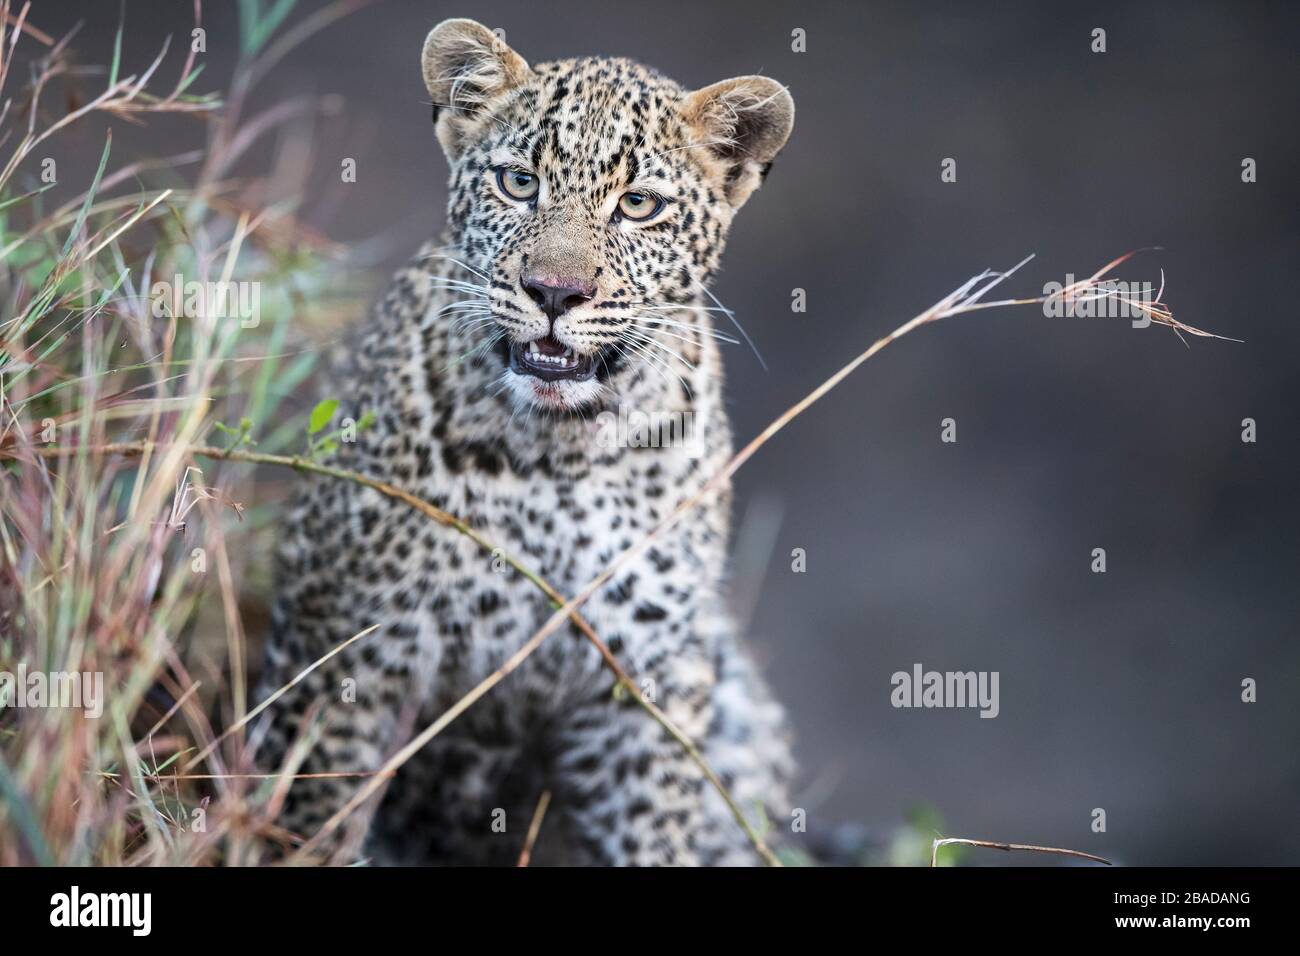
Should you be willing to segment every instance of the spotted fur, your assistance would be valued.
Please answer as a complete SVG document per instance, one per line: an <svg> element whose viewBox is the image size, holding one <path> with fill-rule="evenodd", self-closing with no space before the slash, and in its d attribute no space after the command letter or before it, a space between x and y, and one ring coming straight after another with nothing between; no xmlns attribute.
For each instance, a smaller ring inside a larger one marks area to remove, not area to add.
<svg viewBox="0 0 1300 956"><path fill-rule="evenodd" d="M702 485L732 454L709 284L735 212L753 192L790 132L794 107L783 87L763 77L742 77L690 93L651 70L625 59L574 59L531 66L478 23L452 19L435 28L424 45L423 72L451 173L447 232L398 274L335 378L347 416L374 413L375 423L337 451L336 463L400 486L458 516L571 595ZM371 770L511 656L553 611L534 586L480 546L379 493L344 480L309 479L285 525L265 686L273 689L361 629L379 623L380 629L327 662L281 699L266 733L266 764L277 768L304 731L313 742L299 773ZM537 854L544 861L605 864L755 863L747 838L689 758L635 702L618 699L594 649L572 629L560 632L402 768L371 820L334 843L341 859L358 852L400 862L512 863L520 851L532 808L545 788L555 795ZM625 568L582 611L624 666L680 727L697 741L749 814L790 819L786 787L791 768L783 719L721 607L730 493L726 488ZM699 446L622 447L600 439L601 414L633 411L691 413ZM297 780L282 819L295 832L309 835L356 791L356 777ZM550 336L596 370L585 380L545 381L512 366L511 346ZM579 283L592 294L554 317L532 300L523 280ZM619 215L620 197L634 188L663 201L663 215L643 224ZM536 198L522 203L501 192L501 168L525 170L539 181Z"/></svg>

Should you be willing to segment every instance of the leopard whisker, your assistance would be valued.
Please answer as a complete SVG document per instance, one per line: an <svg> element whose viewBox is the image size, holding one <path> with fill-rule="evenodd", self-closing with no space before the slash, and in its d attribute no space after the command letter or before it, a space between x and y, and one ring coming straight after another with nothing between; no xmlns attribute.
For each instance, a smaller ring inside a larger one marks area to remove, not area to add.
<svg viewBox="0 0 1300 956"><path fill-rule="evenodd" d="M480 307L475 309L458 309L453 312L451 320L453 324L467 321L473 318L495 318L495 314L489 309Z"/></svg>
<svg viewBox="0 0 1300 956"><path fill-rule="evenodd" d="M764 371L768 371L768 367L761 354L741 325L733 312L725 306L707 286L697 280L697 284L723 312L727 316L754 353Z"/></svg>
<svg viewBox="0 0 1300 956"><path fill-rule="evenodd" d="M679 304L657 305L648 303L644 303L640 306L649 311L666 311L668 312L680 310L695 311L709 313L726 313L730 311L726 308L712 307L689 304Z"/></svg>
<svg viewBox="0 0 1300 956"><path fill-rule="evenodd" d="M645 360L647 365L663 378L665 384L671 384L664 367L650 356L643 348L635 346L628 340L622 339L616 343L612 343L626 359L630 351Z"/></svg>
<svg viewBox="0 0 1300 956"><path fill-rule="evenodd" d="M491 280L489 276L475 269L457 258L441 253L432 253L423 258L428 259L440 259L448 261L460 267L484 280L484 282L490 283Z"/></svg>
<svg viewBox="0 0 1300 956"><path fill-rule="evenodd" d="M451 323L450 327L453 332L462 332L474 328L491 326L496 320L490 315L475 315L471 314L457 318Z"/></svg>
<svg viewBox="0 0 1300 956"><path fill-rule="evenodd" d="M698 371L696 364L691 362L679 353L658 341L653 337L644 333L637 332L633 332L634 339L645 343L659 349L681 362L693 371Z"/></svg>
<svg viewBox="0 0 1300 956"><path fill-rule="evenodd" d="M717 341L729 344L740 344L740 340L719 331L690 324L660 319L656 317L639 315L630 317L627 321L631 324L639 327L661 329L672 328L711 338Z"/></svg>
<svg viewBox="0 0 1300 956"><path fill-rule="evenodd" d="M703 347L704 343L700 339L693 338L668 330L656 325L636 322L630 322L629 325L638 330L646 330L670 337L697 347L698 348Z"/></svg>
<svg viewBox="0 0 1300 956"><path fill-rule="evenodd" d="M630 339L624 339L625 344L639 354L648 362L657 368L665 370L676 378L688 396L694 394L683 377L665 361L654 355L647 346ZM665 377L665 384L671 384L669 380ZM676 354L665 348L664 350L672 354ZM643 340L658 345L650 340Z"/></svg>
<svg viewBox="0 0 1300 956"><path fill-rule="evenodd" d="M505 335L504 329L486 338L486 339L450 361L443 369L447 371L465 361L483 354Z"/></svg>
<svg viewBox="0 0 1300 956"><path fill-rule="evenodd" d="M480 301L475 301L471 299L459 300L448 304L440 308L434 315L441 315L469 308L476 309L485 309L485 303Z"/></svg>
<svg viewBox="0 0 1300 956"><path fill-rule="evenodd" d="M466 320L462 323L453 326L453 331L462 335L474 335L491 327L494 321L490 318L480 318L478 319Z"/></svg>
<svg viewBox="0 0 1300 956"><path fill-rule="evenodd" d="M487 298L489 291L489 287L459 280L450 280L434 278L430 280L432 288L466 292L480 297Z"/></svg>

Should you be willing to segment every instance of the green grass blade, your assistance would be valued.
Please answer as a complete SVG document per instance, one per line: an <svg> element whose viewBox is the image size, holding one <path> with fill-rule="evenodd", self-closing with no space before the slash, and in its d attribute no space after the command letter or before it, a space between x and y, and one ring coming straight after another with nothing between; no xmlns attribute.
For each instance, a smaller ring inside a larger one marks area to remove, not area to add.
<svg viewBox="0 0 1300 956"><path fill-rule="evenodd" d="M7 808L8 815L13 820L39 865L50 866L55 862L29 803L19 788L1 754L0 756L0 800Z"/></svg>
<svg viewBox="0 0 1300 956"><path fill-rule="evenodd" d="M106 135L106 141L98 167L77 218L61 252L60 258L66 257L70 251L85 222L102 178L110 152L112 140L112 132L110 128Z"/></svg>

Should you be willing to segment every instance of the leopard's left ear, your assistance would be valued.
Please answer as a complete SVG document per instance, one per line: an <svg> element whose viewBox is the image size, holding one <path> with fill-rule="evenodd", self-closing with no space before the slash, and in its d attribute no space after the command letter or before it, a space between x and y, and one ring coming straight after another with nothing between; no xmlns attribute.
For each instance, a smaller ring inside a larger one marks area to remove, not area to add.
<svg viewBox="0 0 1300 956"><path fill-rule="evenodd" d="M771 78L753 75L725 80L688 94L682 104L683 119L694 133L700 146L708 149L712 158L720 165L724 189L731 206L738 209L761 183L770 165L786 142L792 130L795 110L793 100L786 88Z"/></svg>

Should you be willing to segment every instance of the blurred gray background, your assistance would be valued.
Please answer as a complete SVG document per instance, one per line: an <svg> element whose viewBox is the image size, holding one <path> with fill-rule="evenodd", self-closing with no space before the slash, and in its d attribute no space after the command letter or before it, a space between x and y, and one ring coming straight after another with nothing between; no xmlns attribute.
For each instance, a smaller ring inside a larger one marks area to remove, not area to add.
<svg viewBox="0 0 1300 956"><path fill-rule="evenodd" d="M930 327L891 346L763 449L738 475L736 604L797 731L810 831L853 820L886 833L917 803L937 809L947 835L1071 846L1134 864L1286 864L1300 858L1300 648L1300 528L1296 284L1299 272L1296 6L1277 3L1152 3L1064 10L1041 4L414 2L388 0L328 27L286 58L256 93L261 106L292 94L339 94L342 111L319 125L313 189L325 198L303 217L387 269L442 226L446 167L433 135L417 60L425 32L445 16L467 16L506 30L508 42L531 62L583 54L628 54L691 86L758 71L787 82L799 108L794 135L765 184L739 216L716 292L734 310L769 362L767 374L743 347L728 352L729 400L738 439L745 440L863 348L979 271L1038 255L1007 288L1024 296L1139 247L1162 246L1123 269L1122 277L1168 284L1165 297L1183 322L1246 341L1180 340L1164 328L1132 329L1126 320L1052 319L1032 308L983 313ZM919 662L936 670L999 670L1002 713L891 708L890 674ZM30 18L55 34L84 18L78 49L97 63L110 58L119 4L37 0ZM165 34L188 37L192 4L178 0L127 0L126 63L147 63ZM195 89L221 89L236 53L235 3L206 3L209 67ZM168 154L203 142L198 124L184 120L168 133L114 129L133 148ZM340 157L358 159L358 182L339 192ZM1259 702L1240 702L1242 678L1259 681ZM1107 549L1108 573L1090 573L1092 548ZM940 421L956 418L958 443L940 443ZM1258 161L1258 183L1241 183L1242 157ZM1258 443L1240 441L1242 418L1258 420ZM792 288L807 289L808 312L790 312ZM807 573L791 573L791 549L807 549ZM943 158L957 159L958 182L939 181ZM1107 30L1107 53L1090 52L1092 28ZM1095 807L1107 810L1107 833L1089 830ZM92 169L103 139L85 138L85 160ZM792 29L806 30L807 53L791 52ZM325 4L301 2L291 24Z"/></svg>

